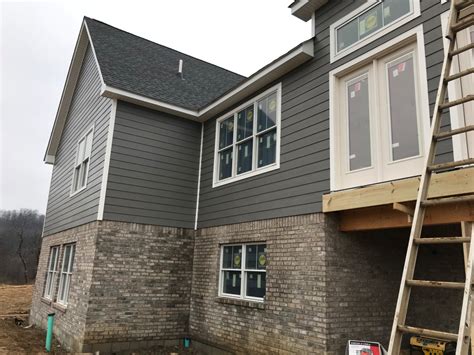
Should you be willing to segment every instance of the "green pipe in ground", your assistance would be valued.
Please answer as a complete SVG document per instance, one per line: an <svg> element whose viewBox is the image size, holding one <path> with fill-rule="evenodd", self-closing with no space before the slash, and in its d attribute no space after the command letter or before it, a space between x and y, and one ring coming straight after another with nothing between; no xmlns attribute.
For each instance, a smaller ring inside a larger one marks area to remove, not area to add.
<svg viewBox="0 0 474 355"><path fill-rule="evenodd" d="M46 340L46 351L50 353L51 349L53 333L54 319L55 313L51 313L49 314L48 315L47 329Z"/></svg>

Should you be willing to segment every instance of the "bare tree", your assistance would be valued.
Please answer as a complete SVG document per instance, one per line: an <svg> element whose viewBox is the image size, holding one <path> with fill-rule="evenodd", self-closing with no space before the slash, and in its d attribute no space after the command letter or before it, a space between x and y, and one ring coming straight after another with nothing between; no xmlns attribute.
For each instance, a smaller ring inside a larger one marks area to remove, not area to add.
<svg viewBox="0 0 474 355"><path fill-rule="evenodd" d="M26 283L35 278L41 240L42 227L44 220L44 216L33 210L22 209L18 211L0 211L0 270L5 270L5 274L0 274L0 281L7 282L17 282L21 281Z"/></svg>

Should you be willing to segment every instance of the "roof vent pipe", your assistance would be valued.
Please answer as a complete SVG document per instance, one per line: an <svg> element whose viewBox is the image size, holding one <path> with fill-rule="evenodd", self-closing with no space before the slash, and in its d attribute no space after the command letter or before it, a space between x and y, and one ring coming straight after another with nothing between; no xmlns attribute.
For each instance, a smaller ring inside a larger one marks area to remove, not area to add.
<svg viewBox="0 0 474 355"><path fill-rule="evenodd" d="M181 59L180 58L179 63L178 74L180 75L181 79L184 79L183 74L183 60Z"/></svg>

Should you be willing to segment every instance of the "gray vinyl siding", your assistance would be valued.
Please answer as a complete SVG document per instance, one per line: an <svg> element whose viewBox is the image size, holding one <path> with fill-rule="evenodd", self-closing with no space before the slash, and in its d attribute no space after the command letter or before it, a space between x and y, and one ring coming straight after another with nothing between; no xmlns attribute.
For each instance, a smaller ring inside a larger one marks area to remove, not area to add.
<svg viewBox="0 0 474 355"><path fill-rule="evenodd" d="M448 5L441 5L439 0L421 0L422 16L401 27L334 63L330 64L329 29L330 25L365 2L345 0L330 2L316 13L315 55L312 60L282 78L281 160L280 169L212 189L215 129L215 118L205 123L199 217L199 227L204 227L318 212L322 210L321 196L330 190L329 133L329 72L341 65L423 23L424 31L430 110L431 114L434 105L443 59L443 47L440 14L448 9ZM452 158L452 148L450 140L438 146L438 161L444 161Z"/></svg>
<svg viewBox="0 0 474 355"><path fill-rule="evenodd" d="M117 107L104 212L104 219L174 227L194 228L201 134L201 124L156 111L119 101Z"/></svg>
<svg viewBox="0 0 474 355"><path fill-rule="evenodd" d="M44 235L56 233L97 219L99 200L103 170L107 136L112 103L110 99L100 97L101 82L99 72L92 52L89 46L86 53L70 108L56 156L51 180L44 231ZM71 196L71 188L78 140L92 127L94 127L93 142L86 189Z"/></svg>

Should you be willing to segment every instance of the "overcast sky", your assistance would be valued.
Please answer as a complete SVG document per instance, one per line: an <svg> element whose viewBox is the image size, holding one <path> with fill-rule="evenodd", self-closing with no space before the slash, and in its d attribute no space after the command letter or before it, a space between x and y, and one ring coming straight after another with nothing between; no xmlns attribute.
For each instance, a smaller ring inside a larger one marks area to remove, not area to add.
<svg viewBox="0 0 474 355"><path fill-rule="evenodd" d="M83 16L88 16L143 37L247 76L311 36L310 24L293 17L288 7L290 0L103 0L11 1L0 0L0 209L32 208L45 213L52 166L43 164L43 157L54 120L69 65Z"/></svg>

